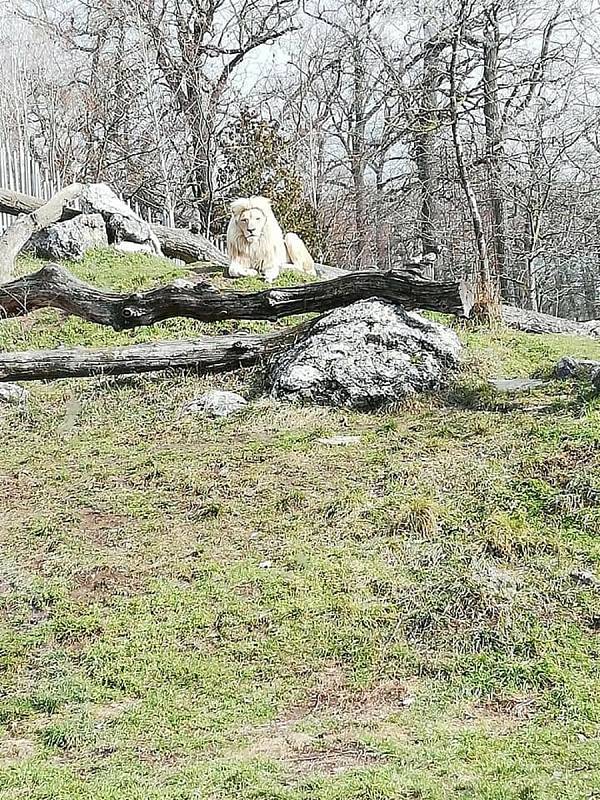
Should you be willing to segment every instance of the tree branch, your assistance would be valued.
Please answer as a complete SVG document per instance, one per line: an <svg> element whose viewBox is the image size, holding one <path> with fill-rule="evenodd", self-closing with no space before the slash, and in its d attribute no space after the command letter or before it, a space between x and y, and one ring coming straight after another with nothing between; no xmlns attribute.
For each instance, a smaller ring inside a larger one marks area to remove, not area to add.
<svg viewBox="0 0 600 800"><path fill-rule="evenodd" d="M191 340L149 343L120 347L92 350L78 348L0 353L0 381L20 381L142 373L170 369L190 369L202 374L221 372L254 365L267 359L292 345L301 332L308 328L305 324L278 334L256 335L246 334L234 336L202 337Z"/></svg>
<svg viewBox="0 0 600 800"><path fill-rule="evenodd" d="M274 288L254 293L222 292L205 280L195 282L180 279L170 284L143 292L126 295L97 288L83 282L58 265L50 264L36 272L0 287L0 319L22 316L40 308L53 307L95 323L122 330L151 325L168 318L187 317L208 322L229 319L253 319L274 320L291 315L327 311L363 299L377 297L399 303L409 309L421 308L468 317L473 301L469 284L430 282L391 271L385 273L376 271L352 273L327 281L292 287Z"/></svg>
<svg viewBox="0 0 600 800"><path fill-rule="evenodd" d="M13 274L15 259L30 239L33 234L54 223L61 219L66 205L80 195L82 184L72 184L56 194L51 200L26 214L20 214L12 225L0 237L0 283L7 281Z"/></svg>

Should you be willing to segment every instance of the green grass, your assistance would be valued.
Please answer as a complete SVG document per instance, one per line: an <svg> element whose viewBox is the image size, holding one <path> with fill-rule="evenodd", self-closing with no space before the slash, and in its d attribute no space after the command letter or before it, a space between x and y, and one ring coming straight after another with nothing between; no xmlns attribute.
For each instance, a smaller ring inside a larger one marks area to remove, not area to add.
<svg viewBox="0 0 600 800"><path fill-rule="evenodd" d="M445 397L421 399L393 413L365 414L255 402L240 417L217 422L179 415L181 404L211 385L253 390L259 376L252 372L213 378L169 374L160 379L59 381L33 385L29 410L0 407L0 789L1 800L226 800L581 800L594 797L600 782L600 610L597 590L570 577L573 570L600 570L600 402L583 386L554 382L516 399L497 395L488 388L487 377L546 376L555 360L566 353L600 358L600 347L590 341L476 329L459 330L467 346L465 369ZM118 334L49 312L0 324L0 347L26 349L72 343L98 346L213 331L215 327L177 319L151 329ZM99 253L77 268L81 277L126 291L176 276L167 262ZM336 434L359 435L362 443L334 448L317 439Z"/></svg>

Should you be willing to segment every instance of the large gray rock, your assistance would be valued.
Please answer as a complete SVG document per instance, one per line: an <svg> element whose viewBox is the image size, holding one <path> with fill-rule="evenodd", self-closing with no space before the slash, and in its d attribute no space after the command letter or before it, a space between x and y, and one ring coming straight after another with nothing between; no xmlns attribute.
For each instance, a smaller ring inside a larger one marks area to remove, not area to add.
<svg viewBox="0 0 600 800"><path fill-rule="evenodd" d="M83 214L70 220L54 224L32 235L31 243L36 253L40 257L52 260L63 260L78 261L82 260L86 252L95 248L108 246L107 232L103 217L99 214Z"/></svg>
<svg viewBox="0 0 600 800"><path fill-rule="evenodd" d="M317 321L306 336L272 365L269 377L272 396L279 399L362 409L372 408L393 403L407 396L442 387L447 381L450 372L457 367L462 346L455 333L447 328L388 302L371 299L357 302L349 306L332 311Z"/></svg>
<svg viewBox="0 0 600 800"><path fill-rule="evenodd" d="M114 245L118 248L129 252L134 251L146 252L155 255L162 255L160 244L149 223L143 220L105 184L97 183L84 185L79 202L81 210L85 213L100 213L105 220L109 243Z"/></svg>

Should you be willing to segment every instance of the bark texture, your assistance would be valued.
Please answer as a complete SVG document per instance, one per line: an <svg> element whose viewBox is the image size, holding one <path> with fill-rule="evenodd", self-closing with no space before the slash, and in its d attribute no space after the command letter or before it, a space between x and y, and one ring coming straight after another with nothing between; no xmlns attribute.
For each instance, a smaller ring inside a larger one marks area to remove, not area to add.
<svg viewBox="0 0 600 800"><path fill-rule="evenodd" d="M51 200L28 213L19 214L16 220L0 237L0 284L4 283L12 277L15 260L32 236L61 219L66 205L80 195L82 188L82 184L72 184L56 194Z"/></svg>
<svg viewBox="0 0 600 800"><path fill-rule="evenodd" d="M372 271L348 274L332 280L298 286L268 289L252 293L221 291L206 280L196 282L180 279L170 284L146 291L127 295L97 288L83 282L58 265L48 264L38 271L0 287L0 318L18 317L40 308L52 307L93 322L121 330L150 325L172 317L187 317L208 322L227 319L260 319L273 320L297 314L327 311L363 299L377 297L399 303L407 309L417 308L468 316L472 305L472 293L467 283L436 283L396 273Z"/></svg>
<svg viewBox="0 0 600 800"><path fill-rule="evenodd" d="M166 256L179 259L187 263L198 261L207 261L221 265L226 265L230 260L206 238L198 234L193 234L186 230L157 225L150 225L156 235L163 251ZM43 204L39 199L22 193L0 188L0 212L13 215L30 214L40 208ZM79 215L80 211L70 208L63 208L61 215L56 221L70 219Z"/></svg>
<svg viewBox="0 0 600 800"><path fill-rule="evenodd" d="M0 381L22 381L78 377L131 374L165 370L187 368L203 374L232 370L256 364L291 346L304 326L284 333L263 335L209 336L183 341L160 342L94 350L83 348L62 348L47 350L0 353Z"/></svg>

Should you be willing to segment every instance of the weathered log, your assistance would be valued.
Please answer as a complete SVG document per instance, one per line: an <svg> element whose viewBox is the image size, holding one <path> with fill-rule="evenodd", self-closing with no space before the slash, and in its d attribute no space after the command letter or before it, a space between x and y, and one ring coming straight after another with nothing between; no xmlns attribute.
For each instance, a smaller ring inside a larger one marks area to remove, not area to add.
<svg viewBox="0 0 600 800"><path fill-rule="evenodd" d="M233 336L208 336L190 340L147 343L120 347L92 350L84 348L60 348L47 350L0 353L0 381L22 381L95 376L132 374L172 369L189 369L201 374L215 373L254 365L291 346L307 325L300 325L293 329L275 334L256 335L244 334Z"/></svg>
<svg viewBox="0 0 600 800"><path fill-rule="evenodd" d="M503 322L509 327L526 332L541 334L564 334L600 338L600 320L592 320L583 322L557 317L547 314L519 308L513 306L503 305L501 311Z"/></svg>
<svg viewBox="0 0 600 800"><path fill-rule="evenodd" d="M160 225L151 225L152 229L158 238L162 251L168 257L178 259L187 263L198 261L206 261L224 266L229 263L229 259L205 237L182 229L171 228ZM29 195L0 188L0 212L13 215L18 214L29 214L40 208L44 204L39 199ZM65 208L59 220L71 219L82 212L72 208Z"/></svg>
<svg viewBox="0 0 600 800"><path fill-rule="evenodd" d="M0 283L4 283L12 276L13 272L15 259L30 239L33 234L38 232L61 219L66 206L81 193L82 184L72 184L54 195L51 200L28 213L21 213L16 220L0 237Z"/></svg>
<svg viewBox="0 0 600 800"><path fill-rule="evenodd" d="M39 308L52 307L93 322L121 330L150 325L172 317L187 317L204 321L215 321L229 319L253 319L274 320L288 316L310 312L323 312L367 298L377 297L402 304L407 309L428 309L467 317L473 304L468 284L430 282L390 272L368 272L350 273L332 280L291 287L274 288L252 293L221 291L207 281L177 280L170 284L139 293L123 294L99 289L83 282L58 265L48 264L38 271L0 287L0 318L19 317Z"/></svg>
<svg viewBox="0 0 600 800"><path fill-rule="evenodd" d="M164 255L170 258L178 259L187 263L198 261L206 261L226 267L230 259L206 238L183 229L170 228L165 226L154 224L152 228L160 243Z"/></svg>

